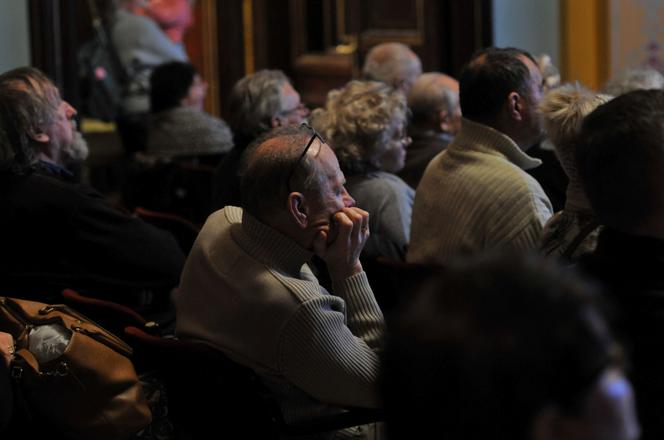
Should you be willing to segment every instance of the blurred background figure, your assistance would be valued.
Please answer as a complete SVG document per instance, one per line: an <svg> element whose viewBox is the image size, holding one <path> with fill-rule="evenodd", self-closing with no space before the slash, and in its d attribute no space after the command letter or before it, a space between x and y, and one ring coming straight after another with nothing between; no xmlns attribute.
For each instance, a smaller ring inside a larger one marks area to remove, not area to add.
<svg viewBox="0 0 664 440"><path fill-rule="evenodd" d="M550 91L544 98L540 105L540 109L548 136L554 147L556 155L569 179L569 183L566 192L566 200L564 208L554 214L544 227L542 239L543 254L561 257L566 261L576 260L582 254L593 251L596 246L600 225L591 207L581 182L576 159L576 141L584 117L592 112L596 107L609 101L611 96L594 93L578 84L574 85L568 84Z"/></svg>
<svg viewBox="0 0 664 440"><path fill-rule="evenodd" d="M436 437L451 440L637 440L639 433L631 386L622 373L618 348L593 302L598 299L593 289L576 277L547 262L529 257L497 255L453 263L445 269L444 274L433 277L391 324L385 354L382 386L386 416L387 432L389 440Z"/></svg>
<svg viewBox="0 0 664 440"><path fill-rule="evenodd" d="M548 137L545 138L528 150L528 154L533 157L540 159L543 163L538 167L526 171L539 182L551 202L554 212L560 211L565 206L566 191L568 184L568 179L567 175L556 156L553 145ZM542 92L546 93L554 89L560 85L561 77L558 69L553 63L549 54L541 54L535 58L542 75Z"/></svg>
<svg viewBox="0 0 664 440"><path fill-rule="evenodd" d="M598 107L584 119L577 141L577 153L578 167L588 199L599 221L604 225L599 235L594 252L580 259L579 266L605 284L614 307L617 329L624 338L632 362L629 374L636 391L637 405L643 432L642 440L658 440L664 438L664 420L661 415L664 404L664 358L661 353L664 346L664 194L664 129L664 90L636 90L621 95Z"/></svg>
<svg viewBox="0 0 664 440"><path fill-rule="evenodd" d="M628 69L618 74L607 82L602 89L603 93L613 96L618 96L631 91L635 90L664 89L664 76L657 70L650 68L636 68L632 69Z"/></svg>
<svg viewBox="0 0 664 440"><path fill-rule="evenodd" d="M150 80L150 102L152 114L147 147L147 152L151 155L166 159L185 156L211 156L216 158L215 165L221 155L232 149L232 134L227 124L222 120L205 113L203 108L208 86L191 64L175 61L160 65L153 71Z"/></svg>
<svg viewBox="0 0 664 440"><path fill-rule="evenodd" d="M128 79L120 114L116 121L125 152L130 155L138 151L144 151L147 143L149 116L149 80L151 72L156 66L169 61L187 61L188 57L181 39L175 41L169 37L152 16L165 16L164 11L159 8L168 3L156 2L151 11L152 2L143 0L119 0L113 19L111 34L112 42Z"/></svg>
<svg viewBox="0 0 664 440"><path fill-rule="evenodd" d="M346 187L358 206L370 213L370 229L371 233L363 252L364 256L372 257L383 256L403 261L409 241L411 212L414 198L414 190L395 174L404 167L407 147L411 141L406 132L407 118L406 97L398 90L379 82L371 81L351 81L345 87L328 93L325 108L315 110L311 116L312 126L318 130L333 149L347 180Z"/></svg>
<svg viewBox="0 0 664 440"><path fill-rule="evenodd" d="M184 35L187 29L193 25L192 5L195 0L149 0L147 7L147 15L156 21L171 41L179 44L183 43Z"/></svg>
<svg viewBox="0 0 664 440"><path fill-rule="evenodd" d="M399 89L407 95L414 82L422 72L422 66L419 57L407 46L401 43L396 43L392 42L379 44L373 47L368 53L362 70L364 79L383 82L395 88Z"/></svg>
<svg viewBox="0 0 664 440"><path fill-rule="evenodd" d="M459 86L458 81L447 75L436 72L429 72L421 75L415 82L408 95L408 106L411 112L411 118L407 133L413 141L407 149L405 167L397 174L413 188L416 188L423 173L430 160L447 146L461 127L461 111L459 101Z"/></svg>

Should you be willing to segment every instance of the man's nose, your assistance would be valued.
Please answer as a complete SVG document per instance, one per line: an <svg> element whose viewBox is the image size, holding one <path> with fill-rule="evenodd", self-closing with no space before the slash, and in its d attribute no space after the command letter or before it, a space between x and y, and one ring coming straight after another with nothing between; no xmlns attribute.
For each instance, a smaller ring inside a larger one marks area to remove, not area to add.
<svg viewBox="0 0 664 440"><path fill-rule="evenodd" d="M65 100L66 109L66 113L68 118L71 118L77 114L77 110L70 104L66 101Z"/></svg>
<svg viewBox="0 0 664 440"><path fill-rule="evenodd" d="M352 197L344 188L344 198L343 196L344 206L347 207L354 207L356 204L355 200Z"/></svg>

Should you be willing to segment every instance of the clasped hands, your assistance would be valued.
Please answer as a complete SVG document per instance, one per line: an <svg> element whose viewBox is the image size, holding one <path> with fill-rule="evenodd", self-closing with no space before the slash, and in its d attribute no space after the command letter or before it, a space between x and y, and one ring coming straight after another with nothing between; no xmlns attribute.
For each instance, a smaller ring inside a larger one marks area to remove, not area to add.
<svg viewBox="0 0 664 440"><path fill-rule="evenodd" d="M369 213L357 207L344 207L332 216L329 230L320 230L314 240L313 247L315 254L325 261L332 280L337 281L345 279L362 271L362 267L359 258L362 250L370 234L369 229Z"/></svg>

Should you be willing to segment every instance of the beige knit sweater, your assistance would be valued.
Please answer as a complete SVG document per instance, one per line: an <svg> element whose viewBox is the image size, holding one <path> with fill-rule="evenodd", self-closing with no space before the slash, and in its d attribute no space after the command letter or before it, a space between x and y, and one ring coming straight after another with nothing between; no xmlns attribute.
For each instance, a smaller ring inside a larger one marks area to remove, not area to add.
<svg viewBox="0 0 664 440"><path fill-rule="evenodd" d="M411 227L411 241L407 257L408 262L435 264L444 264L457 255L477 253L492 248L533 249L538 246L543 225L552 214L552 207L540 184L523 170L538 166L541 162L527 155L507 136L490 127L464 119L462 123L462 129L445 151L435 157L428 166L416 192Z"/></svg>
<svg viewBox="0 0 664 440"><path fill-rule="evenodd" d="M176 303L178 336L206 341L218 348L234 360L255 370L278 397L286 421L308 420L318 415L337 411L329 405L371 407L379 406L376 385L379 361L378 352L384 329L383 316L363 272L333 285L334 296L322 288L306 263L313 255L288 238L235 207L229 206L211 215L199 235L186 262Z"/></svg>

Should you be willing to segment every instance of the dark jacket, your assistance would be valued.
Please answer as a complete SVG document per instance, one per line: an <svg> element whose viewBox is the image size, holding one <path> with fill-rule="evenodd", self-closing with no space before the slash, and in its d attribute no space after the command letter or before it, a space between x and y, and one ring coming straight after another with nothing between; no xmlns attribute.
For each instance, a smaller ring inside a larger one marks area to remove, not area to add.
<svg viewBox="0 0 664 440"><path fill-rule="evenodd" d="M628 357L627 371L635 390L638 414L642 429L642 440L664 438L664 344L664 241L653 238L631 235L606 228L600 233L597 247L594 253L583 257L580 262L581 269L604 284L615 314L615 329L618 336L622 338Z"/></svg>
<svg viewBox="0 0 664 440"><path fill-rule="evenodd" d="M67 172L52 166L41 166L26 175L0 175L0 204L2 211L0 218L0 293L47 302L62 302L58 295L64 287L72 287L93 296L103 297L131 305L144 305L157 295L166 303L169 289L177 285L184 262L184 255L171 235L136 218L117 211L106 202L102 195L90 187L69 181Z"/></svg>

